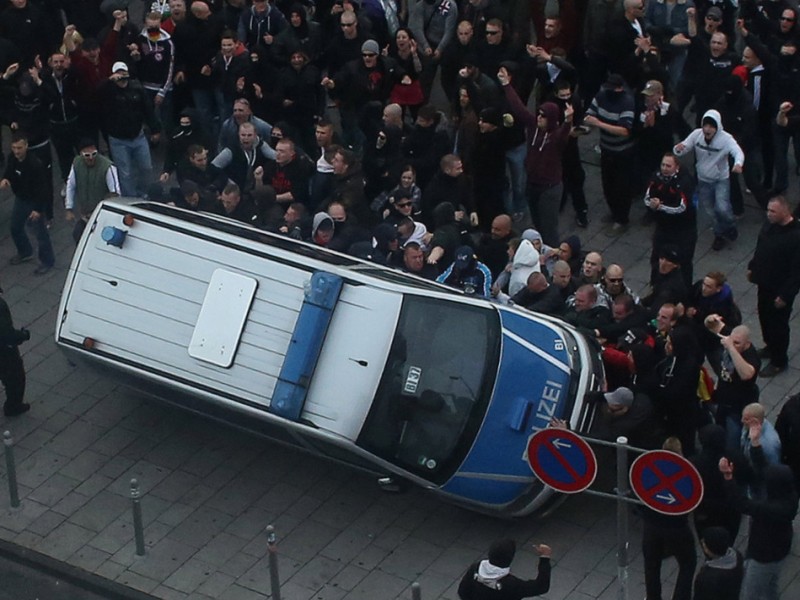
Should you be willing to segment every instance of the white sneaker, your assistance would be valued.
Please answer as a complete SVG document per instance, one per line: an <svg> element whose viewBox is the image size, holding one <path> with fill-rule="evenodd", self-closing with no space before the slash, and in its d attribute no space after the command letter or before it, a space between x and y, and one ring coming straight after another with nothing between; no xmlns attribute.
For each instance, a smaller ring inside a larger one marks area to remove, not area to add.
<svg viewBox="0 0 800 600"><path fill-rule="evenodd" d="M67 197L66 196L66 184L64 183L61 188L60 191L60 196L63 198Z"/></svg>

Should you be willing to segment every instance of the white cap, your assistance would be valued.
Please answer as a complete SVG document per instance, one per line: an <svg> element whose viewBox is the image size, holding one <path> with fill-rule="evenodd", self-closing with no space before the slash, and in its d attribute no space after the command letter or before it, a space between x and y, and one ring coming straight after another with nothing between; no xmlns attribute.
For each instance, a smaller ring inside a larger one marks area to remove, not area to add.
<svg viewBox="0 0 800 600"><path fill-rule="evenodd" d="M128 72L128 67L126 63L121 61L118 61L113 64L112 69L112 73L115 73L119 71L123 71Z"/></svg>

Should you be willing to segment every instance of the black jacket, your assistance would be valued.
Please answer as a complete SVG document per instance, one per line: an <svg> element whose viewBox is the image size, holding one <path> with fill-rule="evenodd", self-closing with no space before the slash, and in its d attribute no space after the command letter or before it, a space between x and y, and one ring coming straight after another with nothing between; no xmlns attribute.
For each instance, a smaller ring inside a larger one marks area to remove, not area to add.
<svg viewBox="0 0 800 600"><path fill-rule="evenodd" d="M104 130L111 137L128 140L134 140L142 131L143 125L147 125L152 133L160 133L161 125L155 115L153 106L140 83L130 78L126 87L120 87L115 81L107 80L103 83L98 91L101 98L101 106Z"/></svg>
<svg viewBox="0 0 800 600"><path fill-rule="evenodd" d="M343 105L352 108L360 108L370 102L386 103L395 84L399 83L405 74L394 59L389 57L379 56L375 68L369 69L365 66L361 57L346 63L344 67L334 75L335 86L334 91L335 96L341 100Z"/></svg>
<svg viewBox="0 0 800 600"><path fill-rule="evenodd" d="M564 303L561 296L560 289L556 286L551 284L542 291L534 294L525 287L515 294L512 299L513 303L532 311L550 315L560 315L564 308Z"/></svg>
<svg viewBox="0 0 800 600"><path fill-rule="evenodd" d="M20 344L30 338L30 333L23 329L14 329L13 322L9 307L5 300L0 295L0 351L11 348L15 349Z"/></svg>
<svg viewBox="0 0 800 600"><path fill-rule="evenodd" d="M701 567L695 579L693 600L727 600L739 598L744 570L742 555L736 550L730 547L727 554L707 561Z"/></svg>
<svg viewBox="0 0 800 600"><path fill-rule="evenodd" d="M663 304L668 303L677 304L681 302L685 302L688 296L688 292L681 269L675 269L666 274L657 273L652 283L652 293L646 297L642 299L642 304L653 311L657 311Z"/></svg>
<svg viewBox="0 0 800 600"><path fill-rule="evenodd" d="M58 85L54 76L50 71L43 72L41 76L44 95L44 100L49 116L50 123L62 123L76 120L78 116L78 101L79 93L77 89L82 83L74 69L70 68L64 74Z"/></svg>
<svg viewBox="0 0 800 600"><path fill-rule="evenodd" d="M794 486L794 480L790 468L785 465L769 465L765 472L766 499L757 500L748 498L742 489L737 486L734 480L725 481L726 491L740 510L752 517L746 556L762 563L778 562L787 556L791 550L793 531L793 520L798 510L798 496Z"/></svg>
<svg viewBox="0 0 800 600"><path fill-rule="evenodd" d="M47 190L46 183L51 176L36 156L29 149L24 160L20 162L13 155L9 156L3 177L9 181L14 195L31 204L32 209L38 212L44 212L47 201Z"/></svg>
<svg viewBox="0 0 800 600"><path fill-rule="evenodd" d="M213 14L206 20L198 20L188 10L186 19L177 25L173 35L176 52L175 72L185 72L187 85L192 89L198 88L207 89L213 88L214 82L212 78L201 74L201 69L206 65L210 66L212 61L219 49L221 35L223 28L223 22Z"/></svg>
<svg viewBox="0 0 800 600"><path fill-rule="evenodd" d="M791 301L797 294L800 287L800 222L796 218L786 225L766 223L759 234L754 255L747 268L751 271L751 281L760 287L774 292L786 301Z"/></svg>
<svg viewBox="0 0 800 600"><path fill-rule="evenodd" d="M530 580L523 580L511 574L497 580L493 588L478 580L478 569L481 563L475 563L471 565L463 577L458 588L458 595L461 600L517 600L547 593L550 586L550 577L551 567L549 558L540 558L537 578Z"/></svg>

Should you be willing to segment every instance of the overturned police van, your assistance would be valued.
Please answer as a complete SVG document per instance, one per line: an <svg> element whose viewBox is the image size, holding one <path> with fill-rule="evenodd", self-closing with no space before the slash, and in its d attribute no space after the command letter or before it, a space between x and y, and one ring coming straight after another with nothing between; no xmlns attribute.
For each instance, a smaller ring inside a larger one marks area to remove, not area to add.
<svg viewBox="0 0 800 600"><path fill-rule="evenodd" d="M384 481L409 481L428 489L442 498L474 510L502 516L521 516L546 509L557 495L537 480L526 460L528 439L555 417L566 419L578 433L589 430L593 409L582 402L586 392L602 387L603 371L597 347L573 328L557 319L471 297L417 277L211 215L148 202L106 200L97 207L76 250L64 287L57 319L56 342L73 358L88 362L165 401L261 433L277 441L378 475Z"/></svg>

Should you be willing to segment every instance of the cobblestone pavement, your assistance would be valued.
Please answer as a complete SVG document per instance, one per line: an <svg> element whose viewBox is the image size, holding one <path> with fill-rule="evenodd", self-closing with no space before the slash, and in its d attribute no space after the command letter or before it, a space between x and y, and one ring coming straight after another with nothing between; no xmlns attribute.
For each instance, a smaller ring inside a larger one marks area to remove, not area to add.
<svg viewBox="0 0 800 600"><path fill-rule="evenodd" d="M553 585L546 599L617 599L615 504L586 495L572 496L550 517L504 521L477 515L443 503L416 489L396 496L381 493L371 478L147 399L95 373L70 365L54 344L53 333L58 300L74 244L60 210L51 232L58 255L57 267L44 277L34 277L32 265L5 266L14 249L8 234L9 197L0 199L0 279L16 322L32 329L32 340L24 346L31 412L1 425L14 436L22 507L10 510L5 485L5 464L0 465L4 481L0 490L0 538L158 598L248 600L268 597L269 583L265 526L273 522L278 532L283 599L290 600L385 600L411 597L410 583L420 581L423 599L455 599L457 583L467 565L481 556L491 539L510 534L524 546L515 563L515 572L523 576L535 567L531 543L546 542L554 548ZM605 236L599 220L606 212L599 189L597 167L589 165L587 185L591 223L587 230L577 230L587 249L600 250L607 261L624 264L628 281L641 290L648 276L649 229L638 223L645 208L636 205L631 230L616 239ZM755 313L755 290L743 276L763 217L750 199L738 242L720 252L710 252L711 234L704 228L698 246L695 273L699 276L712 268L727 271L746 321L759 336ZM800 335L792 340L790 370L772 380L762 380L762 397L773 419L784 396L798 391ZM135 476L143 486L146 556L136 557L129 497L129 481ZM631 518L630 598L644 597L639 520ZM800 563L796 549L785 565L782 582L784 599L800 598ZM569 208L561 217L563 233L575 230ZM587 139L586 161L598 162ZM674 563L666 563L665 576L674 577Z"/></svg>

